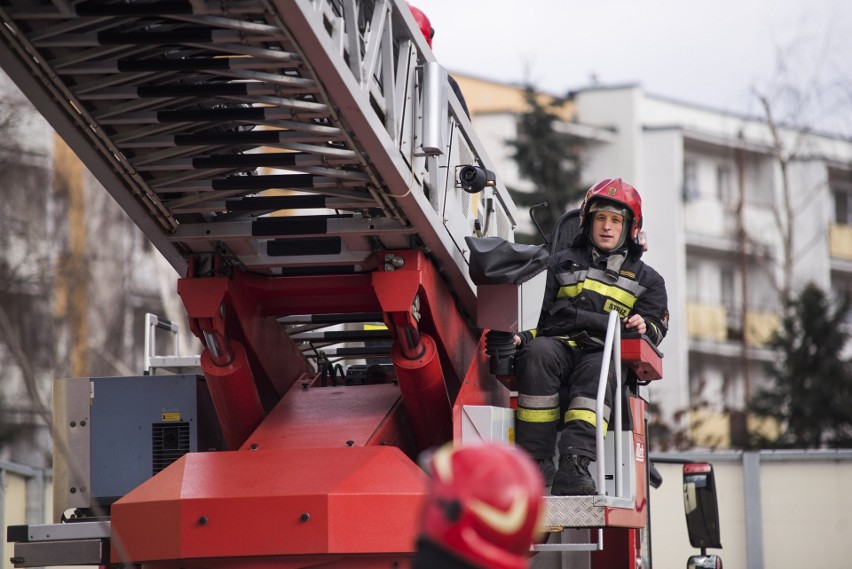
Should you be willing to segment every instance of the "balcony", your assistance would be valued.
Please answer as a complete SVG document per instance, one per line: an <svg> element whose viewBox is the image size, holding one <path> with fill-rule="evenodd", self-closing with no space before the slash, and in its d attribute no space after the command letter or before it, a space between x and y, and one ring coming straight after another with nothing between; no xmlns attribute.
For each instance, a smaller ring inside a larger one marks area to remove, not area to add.
<svg viewBox="0 0 852 569"><path fill-rule="evenodd" d="M728 340L726 311L724 307L720 305L711 305L696 303L687 303L687 326L689 338L693 339L706 340L718 342L724 342Z"/></svg>
<svg viewBox="0 0 852 569"><path fill-rule="evenodd" d="M852 225L840 224L832 224L829 228L829 251L831 259L831 268L836 271L852 273Z"/></svg>
<svg viewBox="0 0 852 569"><path fill-rule="evenodd" d="M745 414L741 411L726 412L704 408L691 409L689 416L690 432L693 441L696 446L717 449L739 446L746 442L746 435L755 434L769 440L775 440L781 435L781 426L776 419L758 417L751 414Z"/></svg>
<svg viewBox="0 0 852 569"><path fill-rule="evenodd" d="M779 316L773 312L761 311L748 311L743 324L740 311L720 305L691 302L687 304L687 330L691 350L726 357L737 357L741 355L742 343L744 335L750 350L750 357L768 361L772 356L772 351L765 347L779 326Z"/></svg>
<svg viewBox="0 0 852 569"><path fill-rule="evenodd" d="M774 332L780 327L780 319L778 314L769 312L750 311L746 313L745 324L745 334L748 345L759 347L765 346L771 339Z"/></svg>

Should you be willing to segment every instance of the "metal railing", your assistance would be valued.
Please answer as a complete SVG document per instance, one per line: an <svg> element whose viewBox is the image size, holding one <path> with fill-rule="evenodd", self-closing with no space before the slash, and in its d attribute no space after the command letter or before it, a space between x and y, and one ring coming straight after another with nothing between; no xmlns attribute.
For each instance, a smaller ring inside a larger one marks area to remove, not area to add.
<svg viewBox="0 0 852 569"><path fill-rule="evenodd" d="M165 368L175 369L196 368L200 366L200 356L196 355L186 356L180 356L179 333L179 324L163 319L151 313L145 313L144 359L144 371L146 375L154 374L156 369ZM156 353L156 335L158 329L173 334L172 343L173 355L160 355Z"/></svg>
<svg viewBox="0 0 852 569"><path fill-rule="evenodd" d="M622 399L621 395L622 385L621 360L621 333L619 313L613 309L609 316L596 401L596 478L598 495L605 495L605 459L604 444L605 430L604 421L605 397L610 367L615 363L615 370L616 384L612 411L615 417L614 461L615 465L613 472L615 488L615 497L624 497L623 480L620 472L623 461L623 447L621 439L622 425Z"/></svg>

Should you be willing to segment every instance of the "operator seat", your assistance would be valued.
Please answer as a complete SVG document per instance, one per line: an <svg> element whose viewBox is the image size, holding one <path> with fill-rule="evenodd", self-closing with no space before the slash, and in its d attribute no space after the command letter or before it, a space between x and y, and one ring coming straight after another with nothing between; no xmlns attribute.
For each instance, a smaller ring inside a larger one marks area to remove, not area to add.
<svg viewBox="0 0 852 569"><path fill-rule="evenodd" d="M548 241L548 250L551 255L563 250L571 245L581 230L579 224L580 209L573 209L561 215L554 226Z"/></svg>

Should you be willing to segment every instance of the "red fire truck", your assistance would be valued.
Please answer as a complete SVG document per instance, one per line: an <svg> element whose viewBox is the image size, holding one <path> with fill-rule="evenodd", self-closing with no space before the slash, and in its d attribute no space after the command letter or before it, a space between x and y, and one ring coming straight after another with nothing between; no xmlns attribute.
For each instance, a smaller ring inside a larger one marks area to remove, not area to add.
<svg viewBox="0 0 852 569"><path fill-rule="evenodd" d="M138 377L60 379L55 387L55 524L9 528L16 567L66 564L157 568L408 567L428 479L415 460L422 451L453 440L460 444L512 439L511 376L491 367L507 357L488 347L488 330L516 331L536 317L536 281L478 286L470 277L471 250L465 238L513 240L517 211L405 3L398 0L31 0L3 0L0 4L0 65L181 276L176 286L203 350L198 360L160 363ZM537 549L585 555L592 567L647 568L649 472L643 385L661 376L661 355L641 337L618 340L616 325L610 345L620 373L615 428L601 441L596 469L598 496L546 497L546 527L554 537ZM581 528L588 541L568 544L566 528ZM153 328L174 330L169 322L152 320Z"/></svg>

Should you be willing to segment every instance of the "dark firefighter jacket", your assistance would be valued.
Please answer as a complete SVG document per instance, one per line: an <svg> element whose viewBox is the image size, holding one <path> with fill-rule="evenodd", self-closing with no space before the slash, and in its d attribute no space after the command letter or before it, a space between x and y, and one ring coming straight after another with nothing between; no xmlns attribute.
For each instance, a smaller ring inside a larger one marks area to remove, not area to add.
<svg viewBox="0 0 852 569"><path fill-rule="evenodd" d="M585 234L580 234L571 247L551 255L543 304L537 330L521 333L522 340L526 342L537 335L564 337L570 344L585 347L601 346L605 337L609 314L614 308L623 317L638 313L645 319L647 328L646 335L655 345L659 345L667 331L668 323L667 296L664 280L655 270L641 261L641 250L630 246L618 273L607 267L607 255L597 259Z"/></svg>

